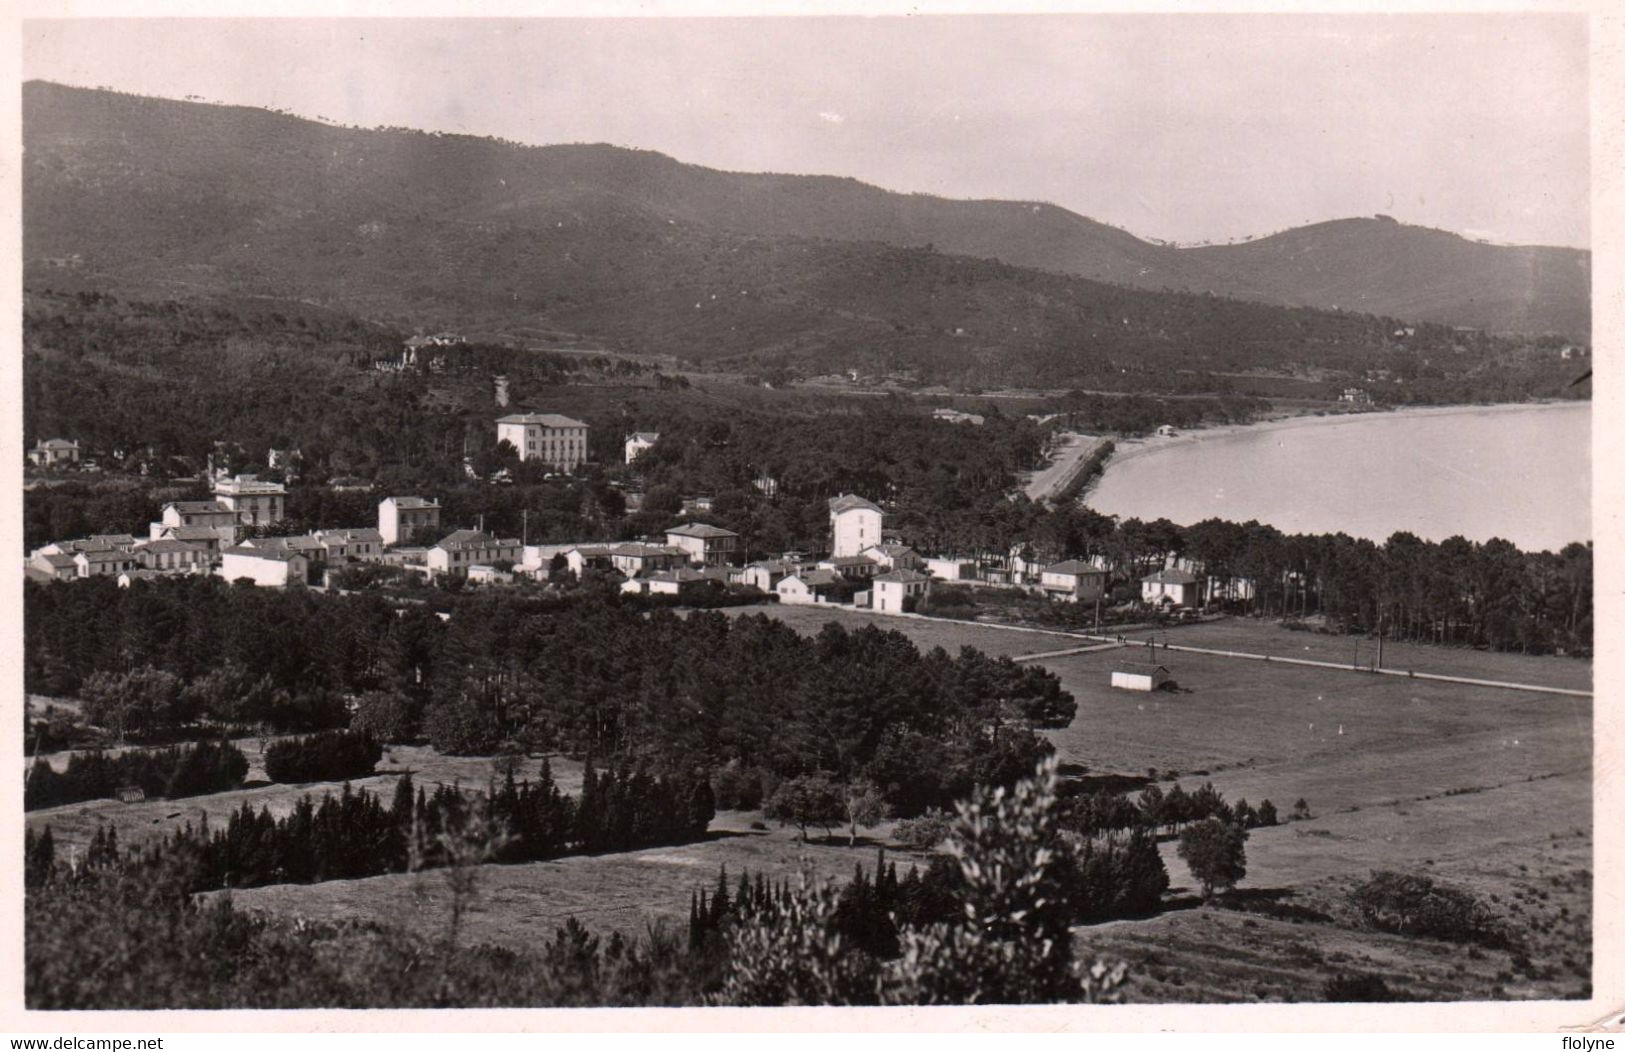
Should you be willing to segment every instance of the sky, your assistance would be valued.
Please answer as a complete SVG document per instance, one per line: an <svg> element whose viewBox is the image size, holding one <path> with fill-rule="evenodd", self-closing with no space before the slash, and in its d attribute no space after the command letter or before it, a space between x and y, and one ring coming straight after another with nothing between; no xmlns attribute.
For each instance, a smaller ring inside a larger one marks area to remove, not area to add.
<svg viewBox="0 0 1625 1052"><path fill-rule="evenodd" d="M1590 246L1586 19L1577 15L1087 15L1012 16L516 19L242 19L34 20L23 23L23 76L152 95L267 107L358 126L400 126L492 136L528 143L599 142L657 150L683 161L731 170L846 175L890 189L955 197L1043 200L1148 237L1188 244L1256 236L1324 219L1379 213L1502 243Z"/></svg>

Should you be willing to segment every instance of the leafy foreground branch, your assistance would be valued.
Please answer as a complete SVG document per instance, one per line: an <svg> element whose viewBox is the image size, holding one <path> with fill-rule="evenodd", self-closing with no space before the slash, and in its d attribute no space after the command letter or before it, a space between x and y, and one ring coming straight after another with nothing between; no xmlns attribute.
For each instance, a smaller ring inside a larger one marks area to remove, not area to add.
<svg viewBox="0 0 1625 1052"><path fill-rule="evenodd" d="M48 840L30 838L26 868L26 998L30 1008L430 1007L620 1005L953 1004L1111 1000L1124 977L1124 966L1074 960L1063 861L1067 856L1056 808L1056 764L1045 760L1035 776L1009 789L979 790L961 806L946 846L957 874L957 901L933 923L899 924L895 954L860 945L841 918L843 892L803 877L798 887L740 902L714 938L682 939L666 928L653 928L641 939L599 938L572 921L546 943L522 949L457 945L455 917L445 939L428 939L389 925L283 920L234 908L227 896L205 900L188 894L199 861L193 844L141 857L105 846L74 867L56 862ZM477 881L477 866L460 874Z"/></svg>

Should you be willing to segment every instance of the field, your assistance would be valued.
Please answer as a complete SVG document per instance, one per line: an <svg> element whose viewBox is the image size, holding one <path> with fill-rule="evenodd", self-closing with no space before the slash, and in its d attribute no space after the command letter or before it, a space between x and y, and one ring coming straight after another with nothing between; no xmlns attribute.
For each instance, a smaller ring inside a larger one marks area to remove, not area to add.
<svg viewBox="0 0 1625 1052"><path fill-rule="evenodd" d="M1110 689L1109 672L1124 653L1110 649L1043 659L1080 705L1071 727L1049 732L1062 760L1094 772L1149 776L1193 787L1209 780L1229 799L1272 800L1284 817L1303 798L1312 816L1252 833L1246 878L1222 908L1199 908L1194 883L1169 842L1163 848L1173 886L1167 909L1156 917L1078 929L1083 951L1125 959L1133 965L1132 999L1150 1001L1313 1000L1333 976L1379 975L1400 997L1433 999L1581 996L1590 976L1592 707L1589 699L1177 653L1166 655L1179 691L1140 695ZM769 827L757 813L725 812L713 823L711 839L685 846L482 869L464 937L508 945L535 944L572 916L595 930L641 934L651 925L684 923L691 894L715 883L719 870L789 876L805 864L816 875L846 879L856 864L872 867L878 845L904 869L920 857L895 849L884 825L850 849L842 838L802 845L793 830ZM1475 950L1360 930L1344 898L1349 887L1377 867L1426 874L1482 894L1523 942L1518 950ZM238 905L315 918L374 918L438 934L447 922L444 876L431 873L233 892ZM88 838L97 821L114 820L124 841L209 812L211 824L245 801L282 812L311 787L263 785L199 800L122 805L107 800L29 814L72 844ZM1015 656L1068 649L1064 635L809 607L775 607L770 614L809 634L832 619L852 627L871 622L902 632L922 648L975 646L991 654ZM1591 682L1589 662L1390 645L1386 663L1470 677L1584 688ZM1165 631L1169 641L1334 661L1351 651L1354 642L1235 619ZM378 775L358 783L388 793L395 772L410 767L420 781L484 782L490 761L437 757L428 749L394 749ZM566 792L579 786L579 766L555 759L555 773ZM260 744L244 741L256 769Z"/></svg>

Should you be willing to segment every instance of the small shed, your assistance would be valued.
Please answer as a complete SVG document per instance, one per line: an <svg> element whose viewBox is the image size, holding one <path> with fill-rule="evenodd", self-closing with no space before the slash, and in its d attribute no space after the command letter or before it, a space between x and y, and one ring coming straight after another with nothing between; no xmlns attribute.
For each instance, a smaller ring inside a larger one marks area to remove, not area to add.
<svg viewBox="0 0 1625 1052"><path fill-rule="evenodd" d="M146 798L144 791L140 786L124 786L117 789L116 798L123 803L137 803L144 802Z"/></svg>
<svg viewBox="0 0 1625 1052"><path fill-rule="evenodd" d="M1121 665L1111 673L1111 687L1118 689L1151 692L1162 688L1171 682L1171 675L1167 666L1149 662L1134 662Z"/></svg>

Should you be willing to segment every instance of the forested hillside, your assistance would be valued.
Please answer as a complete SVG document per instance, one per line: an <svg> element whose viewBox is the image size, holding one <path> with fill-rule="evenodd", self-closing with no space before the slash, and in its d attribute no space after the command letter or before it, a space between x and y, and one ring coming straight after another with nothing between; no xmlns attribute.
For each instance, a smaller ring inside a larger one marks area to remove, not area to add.
<svg viewBox="0 0 1625 1052"><path fill-rule="evenodd" d="M287 284L302 263L298 284L370 309L407 309L419 293L480 315L584 307L569 274L609 278L617 265L635 282L650 260L692 263L752 240L873 242L959 254L1148 289L1190 289L1285 304L1344 309L1486 329L1583 335L1589 331L1589 253L1573 250L1479 244L1447 233L1374 220L1319 224L1245 244L1186 249L1153 243L1053 205L1015 201L960 201L884 191L846 178L717 172L646 151L582 145L537 147L459 136L342 128L258 110L141 98L35 82L25 87L26 193L25 255L32 259L80 256L85 265L167 282ZM479 290L446 286L472 263Z"/></svg>
<svg viewBox="0 0 1625 1052"><path fill-rule="evenodd" d="M1121 266L1066 268L970 235L923 240L910 231L936 227L907 218L927 206L847 208L852 199L889 202L896 197L837 180L774 181L692 169L665 158L598 147L531 148L465 137L339 128L256 110L198 105L33 84L26 93L25 248L30 286L119 291L152 301L228 293L273 296L331 307L401 329L558 330L600 338L619 350L755 368L788 367L803 374L846 368L960 382L1172 389L1187 375L1254 370L1331 370L1355 376L1393 350L1471 370L1525 352L1527 344L1422 324L1404 336L1396 319L1111 285L1056 272L1064 268L1128 282ZM1047 210L1115 245L1136 275L1144 252L1171 252L1051 208ZM992 202L988 216L1022 216L1010 244L1045 243L1027 227L1046 212ZM1420 296L1425 271L1455 272L1436 259L1403 271L1398 283ZM1252 264L1242 285L1225 292L1263 288L1266 261ZM1338 304L1381 312L1384 298L1349 294ZM1462 280L1481 297L1495 295L1483 271ZM1041 271L988 257L995 255L1053 268ZM1157 288L1205 284L1169 278ZM898 222L869 222L877 209ZM1322 270L1320 292L1337 284Z"/></svg>

